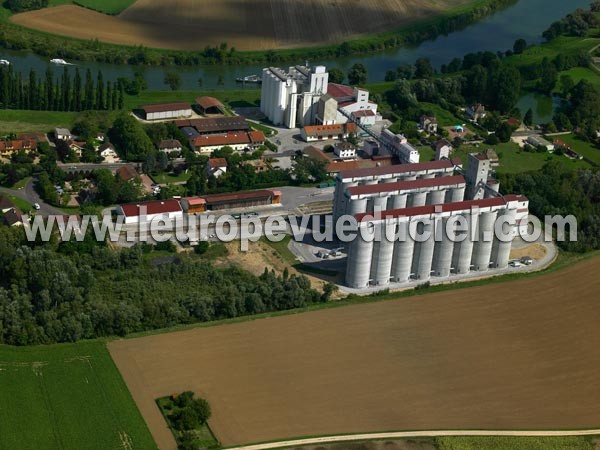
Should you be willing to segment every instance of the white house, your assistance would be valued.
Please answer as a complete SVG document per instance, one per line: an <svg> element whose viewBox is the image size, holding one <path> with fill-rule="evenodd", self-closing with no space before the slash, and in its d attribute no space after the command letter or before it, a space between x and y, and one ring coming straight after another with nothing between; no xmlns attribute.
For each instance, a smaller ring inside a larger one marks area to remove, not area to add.
<svg viewBox="0 0 600 450"><path fill-rule="evenodd" d="M348 142L340 142L335 144L334 149L334 153L338 158L345 159L350 159L356 157L356 147L352 144Z"/></svg>
<svg viewBox="0 0 600 450"><path fill-rule="evenodd" d="M224 158L210 158L207 163L207 176L214 176L216 179L227 172L227 160Z"/></svg>
<svg viewBox="0 0 600 450"><path fill-rule="evenodd" d="M56 128L55 131L55 137L57 140L70 141L74 139L75 137L68 129L64 128Z"/></svg>
<svg viewBox="0 0 600 450"><path fill-rule="evenodd" d="M118 155L115 148L111 143L107 142L106 142L97 148L101 156L106 160L114 161L119 159Z"/></svg>

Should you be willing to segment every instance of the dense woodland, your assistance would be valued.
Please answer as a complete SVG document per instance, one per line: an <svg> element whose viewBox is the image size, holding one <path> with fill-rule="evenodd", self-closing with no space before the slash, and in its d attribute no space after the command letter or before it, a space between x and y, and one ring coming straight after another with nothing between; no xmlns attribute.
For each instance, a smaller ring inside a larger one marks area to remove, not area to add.
<svg viewBox="0 0 600 450"><path fill-rule="evenodd" d="M137 246L130 249L113 250L90 239L82 243L63 243L33 244L25 242L24 230L17 228L0 227L0 343L19 345L72 341L100 336L118 335L181 324L229 318L269 311L292 309L327 300L327 296L312 289L306 276L279 275L266 271L259 278L239 268L217 269L208 261L196 256L178 256L175 263L153 265L147 247Z"/></svg>
<svg viewBox="0 0 600 450"><path fill-rule="evenodd" d="M558 242L561 248L568 251L583 252L600 249L600 169L593 169L574 171L568 170L555 161L546 164L540 171L506 175L500 175L500 181L505 192L519 192L527 196L530 202L530 209L531 213L542 220L547 215L574 215L578 222L578 242Z"/></svg>

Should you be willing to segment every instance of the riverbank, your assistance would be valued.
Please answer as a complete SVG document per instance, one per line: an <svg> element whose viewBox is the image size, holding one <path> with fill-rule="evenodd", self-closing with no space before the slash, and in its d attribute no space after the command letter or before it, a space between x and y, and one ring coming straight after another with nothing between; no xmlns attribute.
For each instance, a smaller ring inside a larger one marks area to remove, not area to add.
<svg viewBox="0 0 600 450"><path fill-rule="evenodd" d="M11 22L11 13L5 8L0 8L0 22L2 26L0 33L0 47L11 50L26 50L43 56L56 55L66 59L84 61L93 61L116 64L147 65L151 66L184 65L228 65L273 63L277 62L311 60L367 54L399 47L416 45L426 40L431 39L460 30L514 3L518 0L476 0L467 4L452 8L437 16L396 30L348 39L340 44L265 51L251 51L243 52L232 50L230 46L207 48L201 51L183 51L152 49L140 46L128 46L102 43L97 40L67 38L17 25Z"/></svg>

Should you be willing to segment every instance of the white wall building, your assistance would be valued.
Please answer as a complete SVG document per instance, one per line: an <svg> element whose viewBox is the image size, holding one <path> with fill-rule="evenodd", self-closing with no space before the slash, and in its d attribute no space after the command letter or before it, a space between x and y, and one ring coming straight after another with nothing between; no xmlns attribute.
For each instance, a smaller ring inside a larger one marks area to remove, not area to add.
<svg viewBox="0 0 600 450"><path fill-rule="evenodd" d="M411 163L409 164L419 163L420 159L420 155L419 151L410 145L407 140L406 137L401 134L395 134L387 129L384 129L380 136L381 142L397 155L402 163Z"/></svg>
<svg viewBox="0 0 600 450"><path fill-rule="evenodd" d="M317 105L320 98L327 92L328 76L325 66L318 66L311 68L301 65L289 67L288 71L273 67L263 69L261 96L261 111L276 125L282 125L288 128L295 128L299 126L312 125L315 121L317 113Z"/></svg>
<svg viewBox="0 0 600 450"><path fill-rule="evenodd" d="M338 158L345 159L350 159L356 157L356 147L352 144L348 142L340 142L335 144L334 149L334 153Z"/></svg>

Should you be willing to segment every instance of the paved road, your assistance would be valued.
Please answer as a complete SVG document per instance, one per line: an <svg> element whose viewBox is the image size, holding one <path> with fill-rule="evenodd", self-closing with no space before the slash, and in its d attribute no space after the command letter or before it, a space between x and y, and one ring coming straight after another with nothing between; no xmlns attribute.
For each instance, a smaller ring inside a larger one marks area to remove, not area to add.
<svg viewBox="0 0 600 450"><path fill-rule="evenodd" d="M34 188L34 180L32 177L23 189L16 190L5 188L0 188L0 192L4 192L10 195L13 195L28 202L33 205L34 203L38 203L40 206L40 210L36 213L44 215L65 215L64 211L63 211L48 204L44 203L37 193Z"/></svg>
<svg viewBox="0 0 600 450"><path fill-rule="evenodd" d="M114 172L121 167L132 163L102 163L98 164L86 163L67 163L69 164L61 163L57 164L60 169L66 172L91 171L93 170L108 169Z"/></svg>
<svg viewBox="0 0 600 450"><path fill-rule="evenodd" d="M227 448L230 450L257 450L276 449L286 447L294 447L298 446L353 441L396 439L401 438L424 437L451 436L537 436L546 437L569 436L579 436L596 435L600 434L600 429L591 429L587 430L565 430L549 431L527 430L444 430L393 432L345 435L310 438L286 441L267 443Z"/></svg>

